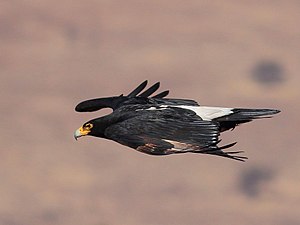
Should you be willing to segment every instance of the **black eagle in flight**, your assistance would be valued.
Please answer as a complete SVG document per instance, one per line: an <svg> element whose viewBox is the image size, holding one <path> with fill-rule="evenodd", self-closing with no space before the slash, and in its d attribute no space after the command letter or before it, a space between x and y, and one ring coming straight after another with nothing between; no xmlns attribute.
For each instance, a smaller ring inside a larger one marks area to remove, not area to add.
<svg viewBox="0 0 300 225"><path fill-rule="evenodd" d="M83 124L83 126L76 130L74 136L76 140L80 137L87 135L109 139L137 150L141 152L153 155L166 155L178 153L199 153L216 155L242 161L248 157L237 155L243 151L225 151L223 150L234 146L236 142L222 146L218 145L221 140L219 139L220 133L230 129L234 129L237 125L251 121L260 118L268 118L272 115L280 112L279 110L271 109L254 109L214 107L200 106L196 101L187 99L181 99L165 98L169 93L169 91L164 91L154 95L160 85L159 81L143 92L147 84L146 80L126 96L122 95L113 97L99 98L84 101L78 104L75 109L78 112L90 112L99 110L103 108L112 108L113 112L105 116L91 120Z"/></svg>

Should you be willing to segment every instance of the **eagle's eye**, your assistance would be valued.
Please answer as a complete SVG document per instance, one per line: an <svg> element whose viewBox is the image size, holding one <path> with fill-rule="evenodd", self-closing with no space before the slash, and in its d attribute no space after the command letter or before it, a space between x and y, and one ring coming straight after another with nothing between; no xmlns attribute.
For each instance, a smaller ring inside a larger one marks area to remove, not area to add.
<svg viewBox="0 0 300 225"><path fill-rule="evenodd" d="M87 123L86 125L85 123L84 129L90 130L93 126L91 123Z"/></svg>

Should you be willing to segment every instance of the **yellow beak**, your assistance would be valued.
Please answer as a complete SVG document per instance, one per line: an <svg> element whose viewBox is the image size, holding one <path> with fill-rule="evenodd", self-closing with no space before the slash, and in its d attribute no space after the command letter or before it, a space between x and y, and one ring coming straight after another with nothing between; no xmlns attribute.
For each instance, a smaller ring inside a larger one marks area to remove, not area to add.
<svg viewBox="0 0 300 225"><path fill-rule="evenodd" d="M74 137L76 140L80 137L87 135L90 131L89 129L85 129L82 127L81 127L74 132Z"/></svg>

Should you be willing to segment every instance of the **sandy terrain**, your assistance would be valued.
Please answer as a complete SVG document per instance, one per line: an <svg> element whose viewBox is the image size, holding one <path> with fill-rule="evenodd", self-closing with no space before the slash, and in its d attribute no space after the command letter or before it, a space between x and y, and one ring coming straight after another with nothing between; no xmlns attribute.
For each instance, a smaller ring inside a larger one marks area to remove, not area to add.
<svg viewBox="0 0 300 225"><path fill-rule="evenodd" d="M298 1L199 1L195 0L181 1L96 0L26 1L2 0L0 4L0 33L1 121L0 138L1 142L0 173L0 225L45 225L52 224L75 225L158 225L241 224L300 225L300 157L298 144L300 99L299 82L300 60L300 5ZM235 150L245 150L249 160L245 163L204 155L180 155L164 157L154 157L142 154L110 141L86 137L76 142L73 138L73 132L87 120L110 111L87 114L74 113L76 103L88 98L125 94L146 78L152 83L161 81L163 89L171 89L170 97L192 98L205 105L274 108L282 109L282 113L272 119L257 121L240 127L223 135L223 144L238 141Z"/></svg>

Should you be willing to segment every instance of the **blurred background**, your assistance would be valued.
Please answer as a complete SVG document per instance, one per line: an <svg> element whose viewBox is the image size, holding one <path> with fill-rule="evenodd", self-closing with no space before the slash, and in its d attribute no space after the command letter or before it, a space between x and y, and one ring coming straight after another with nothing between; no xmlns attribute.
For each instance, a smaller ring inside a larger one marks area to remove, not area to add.
<svg viewBox="0 0 300 225"><path fill-rule="evenodd" d="M298 135L299 131L300 31L300 1L243 1L155 0L149 1L127 0L59 0L46 1L28 0L1 0L0 5L0 63L1 123L0 138L1 142L0 161L0 225L45 225L52 224L75 225L113 225L117 224L136 225L152 225L245 224L300 225L300 162ZM272 119L261 120L246 124L222 135L223 144L239 141L234 150L245 150L249 160L244 163L217 157L190 154L161 157L148 156L108 140L85 137L76 142L73 137L74 130L90 119L111 112L107 110L94 113L82 114L74 112L75 105L81 101L89 98L127 94L146 78L152 84L160 80L162 90L170 89L170 97L196 99L201 105L260 108L276 108L283 111Z"/></svg>

